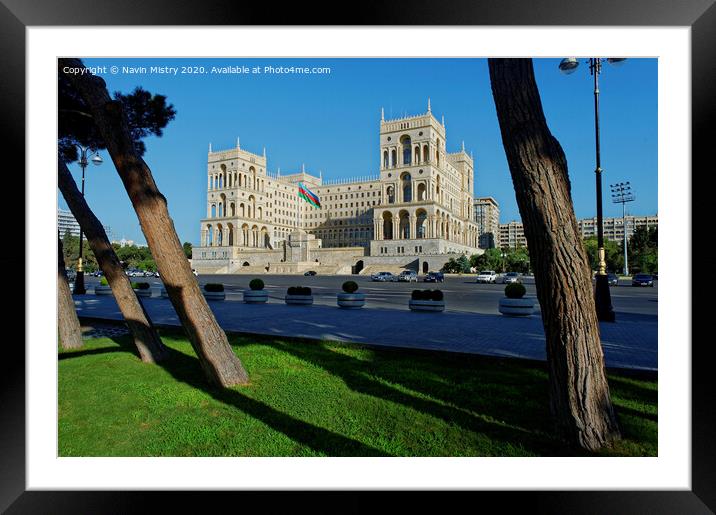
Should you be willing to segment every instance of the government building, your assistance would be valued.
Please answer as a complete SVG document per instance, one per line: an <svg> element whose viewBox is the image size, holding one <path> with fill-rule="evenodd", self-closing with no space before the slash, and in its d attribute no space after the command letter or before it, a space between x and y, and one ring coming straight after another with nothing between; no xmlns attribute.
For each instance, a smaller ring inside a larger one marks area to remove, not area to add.
<svg viewBox="0 0 716 515"><path fill-rule="evenodd" d="M296 273L312 269L320 273L368 273L374 270L412 269L421 272L439 269L450 257L479 253L479 234L474 215L474 160L463 148L453 153L447 152L445 124L432 114L429 100L427 113L387 121L382 111L379 131L380 161L378 174L347 180L323 180L322 174L308 173L304 167L293 173L269 171L265 148L261 155L241 149L238 140L235 148L213 151L210 144L208 156L206 217L201 220L201 245L193 249L192 265L201 273L239 273L243 272ZM320 197L320 209L298 198L299 183Z"/></svg>

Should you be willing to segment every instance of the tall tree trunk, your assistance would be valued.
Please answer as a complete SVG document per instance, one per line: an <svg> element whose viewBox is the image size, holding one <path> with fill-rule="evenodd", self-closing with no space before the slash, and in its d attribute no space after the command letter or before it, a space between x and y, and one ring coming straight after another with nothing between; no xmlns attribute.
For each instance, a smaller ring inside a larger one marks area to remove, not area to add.
<svg viewBox="0 0 716 515"><path fill-rule="evenodd" d="M68 206L79 224L108 282L118 306L133 336L136 347L143 362L152 363L162 361L166 356L166 350L156 330L136 295L126 275L101 223L90 209L79 190L66 165L62 159L58 159L58 185Z"/></svg>
<svg viewBox="0 0 716 515"><path fill-rule="evenodd" d="M159 192L149 168L135 150L121 103L112 100L102 79L87 72L81 76L70 76L70 81L88 105L140 221L142 229L162 277L170 299L187 333L207 378L211 383L225 387L237 384L248 384L248 376L240 360L234 353L223 330L219 326L201 291L189 265L169 214L165 197ZM59 59L60 70L65 66L84 67L79 59Z"/></svg>
<svg viewBox="0 0 716 515"><path fill-rule="evenodd" d="M590 450L596 450L620 436L606 378L588 258L583 246L572 203L566 158L560 144L552 135L547 125L534 75L531 59L488 59L493 95L505 150L528 245L545 332L550 383L550 405L560 434L568 441Z"/></svg>
<svg viewBox="0 0 716 515"><path fill-rule="evenodd" d="M66 274L62 241L58 237L58 330L60 342L63 348L68 349L82 348L83 344L80 325L71 293L68 283Z"/></svg>

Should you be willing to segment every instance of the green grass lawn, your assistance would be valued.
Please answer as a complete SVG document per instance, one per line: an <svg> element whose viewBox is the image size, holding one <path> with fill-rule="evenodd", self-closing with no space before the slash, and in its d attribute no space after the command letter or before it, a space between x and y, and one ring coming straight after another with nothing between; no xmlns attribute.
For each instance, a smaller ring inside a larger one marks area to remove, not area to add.
<svg viewBox="0 0 716 515"><path fill-rule="evenodd" d="M251 385L218 390L206 385L198 362L188 341L176 331L162 331L162 339L172 349L169 361L160 365L147 365L138 360L129 337L87 339L85 349L59 352L59 456L549 456L586 455L583 451L566 448L552 436L548 406L547 374L543 363L432 352L370 349L356 345L228 335L231 343L250 374ZM609 379L624 439L598 455L657 456L657 381L611 373Z"/></svg>

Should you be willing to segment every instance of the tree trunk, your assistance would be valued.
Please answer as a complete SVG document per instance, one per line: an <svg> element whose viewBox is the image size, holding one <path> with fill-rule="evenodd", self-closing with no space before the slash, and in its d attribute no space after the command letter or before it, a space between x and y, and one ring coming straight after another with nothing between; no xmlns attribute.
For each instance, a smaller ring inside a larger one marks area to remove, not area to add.
<svg viewBox="0 0 716 515"><path fill-rule="evenodd" d="M69 287L66 274L62 241L58 237L58 330L60 342L64 349L74 349L81 348L83 344L80 325L75 308L74 302Z"/></svg>
<svg viewBox="0 0 716 515"><path fill-rule="evenodd" d="M70 76L70 81L88 105L139 219L144 234L163 280L171 302L187 333L207 378L212 383L223 387L248 383L248 374L229 344L226 335L217 322L202 293L185 256L168 211L166 199L159 191L155 183L150 169L136 151L121 104L111 99L102 78L87 74ZM79 59L59 59L60 70L65 66L84 66Z"/></svg>
<svg viewBox="0 0 716 515"><path fill-rule="evenodd" d="M58 158L58 185L71 211L78 222L108 282L117 303L133 336L136 347L143 362L152 363L162 361L166 356L166 349L152 323L136 295L100 222L90 209L79 190L66 165L62 160Z"/></svg>
<svg viewBox="0 0 716 515"><path fill-rule="evenodd" d="M583 246L572 203L566 158L560 144L552 135L547 125L534 75L531 59L488 59L493 94L504 146L528 245L546 337L546 347L550 381L550 407L556 421L559 434L569 442L591 450L596 450L620 436L606 378L588 258Z"/></svg>

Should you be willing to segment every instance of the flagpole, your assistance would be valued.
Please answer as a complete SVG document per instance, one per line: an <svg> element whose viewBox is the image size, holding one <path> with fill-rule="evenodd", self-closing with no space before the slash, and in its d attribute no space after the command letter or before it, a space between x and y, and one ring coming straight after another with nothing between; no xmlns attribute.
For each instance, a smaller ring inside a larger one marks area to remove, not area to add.
<svg viewBox="0 0 716 515"><path fill-rule="evenodd" d="M300 230L300 204L301 198L300 191L302 187L302 183L299 182L298 189L299 189L298 193L297 210L297 231Z"/></svg>

